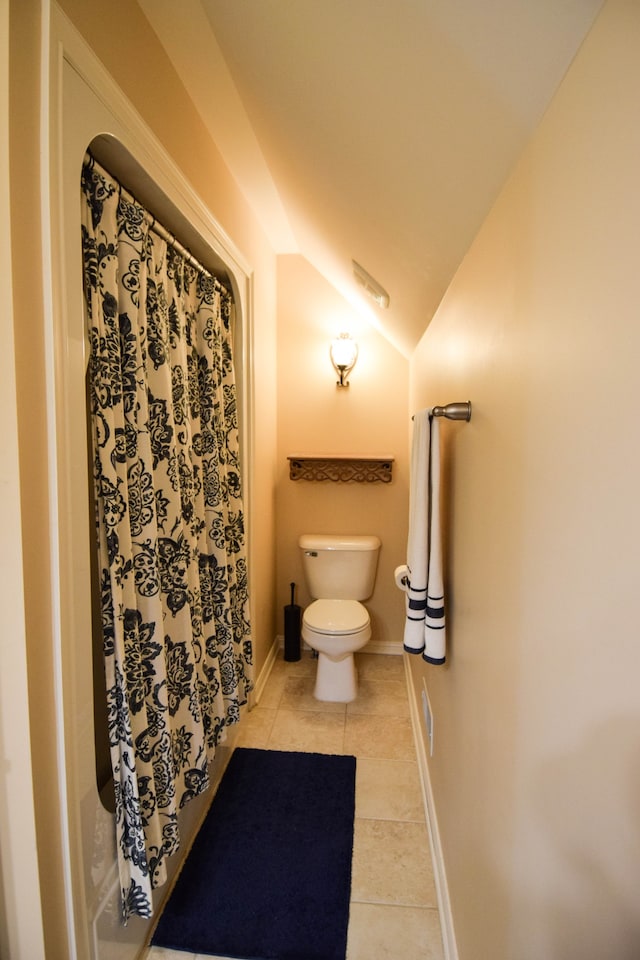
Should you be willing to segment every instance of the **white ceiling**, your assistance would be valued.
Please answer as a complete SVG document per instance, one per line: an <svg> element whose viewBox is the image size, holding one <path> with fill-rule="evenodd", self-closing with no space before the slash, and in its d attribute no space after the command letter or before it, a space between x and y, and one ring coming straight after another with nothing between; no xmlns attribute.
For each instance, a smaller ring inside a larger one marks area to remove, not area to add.
<svg viewBox="0 0 640 960"><path fill-rule="evenodd" d="M390 308L384 311L368 300L369 317L398 349L408 355L422 335L487 212L553 95L602 4L602 0L181 0L138 0L277 251L301 253L351 301L362 304L361 291L352 277L351 260L356 259L390 293Z"/></svg>

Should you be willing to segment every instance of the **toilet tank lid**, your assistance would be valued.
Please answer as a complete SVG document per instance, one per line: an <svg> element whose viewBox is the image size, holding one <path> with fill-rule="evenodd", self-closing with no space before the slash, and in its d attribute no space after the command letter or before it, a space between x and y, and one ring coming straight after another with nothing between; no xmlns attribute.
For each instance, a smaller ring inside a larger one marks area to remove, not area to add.
<svg viewBox="0 0 640 960"><path fill-rule="evenodd" d="M381 544L380 539L374 535L338 535L304 534L299 537L298 543L300 548L304 550L315 550L368 551L377 550Z"/></svg>

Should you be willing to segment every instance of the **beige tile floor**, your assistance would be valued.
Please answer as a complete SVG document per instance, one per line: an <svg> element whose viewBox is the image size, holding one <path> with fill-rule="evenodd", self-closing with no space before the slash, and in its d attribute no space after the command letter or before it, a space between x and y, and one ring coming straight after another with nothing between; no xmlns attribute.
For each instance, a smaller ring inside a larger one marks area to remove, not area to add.
<svg viewBox="0 0 640 960"><path fill-rule="evenodd" d="M402 657L358 653L359 690L357 699L348 705L317 702L313 696L315 662L306 651L299 662L287 663L277 660L258 706L250 714L238 745L259 748L353 754L357 759L356 788L356 813L347 960L443 960L443 951L426 825L410 719ZM206 960L198 956L157 948L150 948L144 960Z"/></svg>

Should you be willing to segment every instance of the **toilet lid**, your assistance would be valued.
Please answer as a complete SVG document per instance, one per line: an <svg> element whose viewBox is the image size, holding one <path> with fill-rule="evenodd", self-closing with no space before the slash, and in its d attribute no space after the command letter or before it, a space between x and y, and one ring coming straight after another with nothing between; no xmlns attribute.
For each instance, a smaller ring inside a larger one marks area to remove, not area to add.
<svg viewBox="0 0 640 960"><path fill-rule="evenodd" d="M355 632L367 626L369 622L369 615L367 610L360 602L353 600L320 599L315 601L305 609L303 619L306 625L319 632L336 634L337 635Z"/></svg>

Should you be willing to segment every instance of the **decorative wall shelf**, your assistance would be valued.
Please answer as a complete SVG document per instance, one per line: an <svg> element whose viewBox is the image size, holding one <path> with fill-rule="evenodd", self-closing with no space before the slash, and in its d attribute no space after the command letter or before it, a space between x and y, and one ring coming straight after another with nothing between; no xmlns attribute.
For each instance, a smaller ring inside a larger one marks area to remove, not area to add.
<svg viewBox="0 0 640 960"><path fill-rule="evenodd" d="M331 456L318 457L314 456L288 456L290 466L289 475L291 480L302 480L369 483L375 482L390 483L392 479L393 457Z"/></svg>

